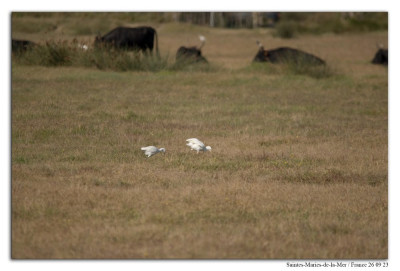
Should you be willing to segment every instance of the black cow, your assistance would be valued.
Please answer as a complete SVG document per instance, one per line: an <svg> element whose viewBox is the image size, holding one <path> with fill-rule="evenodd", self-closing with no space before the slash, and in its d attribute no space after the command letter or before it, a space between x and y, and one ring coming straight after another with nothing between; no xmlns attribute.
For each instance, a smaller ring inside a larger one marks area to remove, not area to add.
<svg viewBox="0 0 400 271"><path fill-rule="evenodd" d="M194 63L199 62L208 63L208 62L205 57L202 56L201 49L204 46L205 42L205 37L203 36L199 36L201 43L199 47L193 46L194 47L189 47L181 46L178 50L176 54L176 61L179 62L185 62Z"/></svg>
<svg viewBox="0 0 400 271"><path fill-rule="evenodd" d="M24 52L36 45L34 42L26 40L22 40L12 39L12 52L15 53L19 53Z"/></svg>
<svg viewBox="0 0 400 271"><path fill-rule="evenodd" d="M295 63L301 63L315 65L325 65L325 61L313 55L306 52L300 50L287 47L282 47L274 49L268 50L264 50L262 45L258 40L257 43L259 46L259 50L255 57L253 61L256 62L286 63L290 62Z"/></svg>
<svg viewBox="0 0 400 271"><path fill-rule="evenodd" d="M373 64L379 64L388 65L388 49L379 48L379 49L376 53L372 61Z"/></svg>
<svg viewBox="0 0 400 271"><path fill-rule="evenodd" d="M101 44L107 44L119 49L135 50L139 51L143 51L145 54L148 49L152 53L154 45L154 40L155 38L157 56L159 54L158 49L158 39L156 30L151 27L138 27L134 28L126 27L117 27L105 35L101 37L97 36L95 40L95 45L97 46Z"/></svg>

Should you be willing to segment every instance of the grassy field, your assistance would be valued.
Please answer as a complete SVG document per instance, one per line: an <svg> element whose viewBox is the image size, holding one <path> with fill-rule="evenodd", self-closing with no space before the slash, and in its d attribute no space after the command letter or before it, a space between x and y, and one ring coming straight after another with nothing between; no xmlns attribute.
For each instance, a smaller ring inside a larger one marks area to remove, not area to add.
<svg viewBox="0 0 400 271"><path fill-rule="evenodd" d="M388 258L388 68L370 64L379 42L387 46L388 32L310 35L285 40L273 36L270 29L214 29L184 24L157 24L161 54L171 62L179 45L198 45L197 34L203 34L208 39L202 53L212 65L209 69L179 70L163 69L157 72L133 71L122 72L77 66L49 67L22 64L12 59L12 187L12 259L90 259L107 258L130 259L134 258L157 259L323 259ZM270 65L250 65L257 51L256 40L260 40L266 48L290 46L315 54L327 61L330 71L321 78ZM78 39L90 42L95 38L89 30L76 31L77 23L66 17L49 18L22 16L13 18L13 37L42 42L48 39ZM212 147L212 152L196 154L185 145L185 139L196 136ZM146 159L139 147L153 145L166 148L166 153ZM82 24L95 29L98 24L91 16L80 19Z"/></svg>

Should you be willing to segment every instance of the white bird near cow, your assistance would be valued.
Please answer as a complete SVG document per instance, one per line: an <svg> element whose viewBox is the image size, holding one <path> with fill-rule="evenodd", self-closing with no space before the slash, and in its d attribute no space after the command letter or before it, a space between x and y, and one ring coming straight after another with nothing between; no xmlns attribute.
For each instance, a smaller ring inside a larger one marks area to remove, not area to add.
<svg viewBox="0 0 400 271"><path fill-rule="evenodd" d="M89 47L87 46L89 45L83 44L78 44L78 48L83 49L81 50L87 51Z"/></svg>
<svg viewBox="0 0 400 271"><path fill-rule="evenodd" d="M205 144L203 142L196 138L190 138L186 140L189 143L185 144L191 148L191 150L196 150L198 154L201 151L205 152L207 151L211 151L212 148L209 146L205 146Z"/></svg>
<svg viewBox="0 0 400 271"><path fill-rule="evenodd" d="M146 156L149 157L150 157L160 152L166 153L165 152L165 148L158 148L154 146L148 146L146 147L141 147L141 150L143 150Z"/></svg>

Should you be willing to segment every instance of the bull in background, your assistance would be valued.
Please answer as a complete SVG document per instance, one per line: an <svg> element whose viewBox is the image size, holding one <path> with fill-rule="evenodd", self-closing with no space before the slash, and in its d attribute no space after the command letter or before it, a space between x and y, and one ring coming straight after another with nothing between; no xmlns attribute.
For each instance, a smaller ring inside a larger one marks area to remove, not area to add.
<svg viewBox="0 0 400 271"><path fill-rule="evenodd" d="M24 52L33 47L36 45L34 42L27 40L22 40L12 39L12 52L15 53L20 53Z"/></svg>
<svg viewBox="0 0 400 271"><path fill-rule="evenodd" d="M205 57L202 56L201 49L204 45L206 40L204 36L200 35L199 38L201 43L197 48L196 46L190 47L181 46L177 51L176 56L176 61L179 62L197 63L200 62L204 63L208 63L208 62Z"/></svg>
<svg viewBox="0 0 400 271"><path fill-rule="evenodd" d="M256 62L260 62L283 63L289 63L317 65L325 65L325 61L316 56L300 50L287 47L282 47L274 49L269 50L265 50L261 43L257 41L258 47L259 45L259 50L255 57L253 61Z"/></svg>
<svg viewBox="0 0 400 271"><path fill-rule="evenodd" d="M142 27L137 27L133 28L129 27L118 27L103 36L97 36L95 40L95 46L98 46L102 44L108 45L120 49L143 51L144 54L149 50L151 55L154 47L154 39L157 55L159 55L158 46L158 40L157 33L155 29L151 27L144 26Z"/></svg>
<svg viewBox="0 0 400 271"><path fill-rule="evenodd" d="M380 45L377 47L379 48L374 57L372 61L373 64L379 64L388 65L388 49L383 49L383 47L384 46Z"/></svg>

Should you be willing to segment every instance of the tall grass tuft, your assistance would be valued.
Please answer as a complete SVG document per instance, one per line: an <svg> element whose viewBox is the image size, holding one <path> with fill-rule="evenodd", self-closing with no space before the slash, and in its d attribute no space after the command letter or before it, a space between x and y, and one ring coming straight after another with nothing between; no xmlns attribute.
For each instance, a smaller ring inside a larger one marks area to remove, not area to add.
<svg viewBox="0 0 400 271"><path fill-rule="evenodd" d="M159 71L168 67L167 57L154 56L147 53L142 53L124 50L118 50L114 48L102 47L83 49L82 44L75 40L71 42L63 41L49 41L42 45L38 45L21 54L13 54L13 61L28 65L53 66L72 66L95 67L102 70L106 70L127 71L131 70L136 71Z"/></svg>
<svg viewBox="0 0 400 271"><path fill-rule="evenodd" d="M49 41L42 45L35 46L23 53L13 54L13 61L26 65L53 66L69 66L94 67L103 70L126 71L150 71L155 72L163 70L188 71L201 71L206 72L211 71L215 71L215 67L206 63L181 62L171 63L168 62L168 55L163 56L147 53L118 49L106 45L97 47L91 47L83 48L84 44L75 40L71 42L63 41Z"/></svg>
<svg viewBox="0 0 400 271"><path fill-rule="evenodd" d="M66 66L72 64L72 53L70 48L67 42L63 41L49 41L42 45L37 45L29 49L24 53L17 55L13 55L13 60L14 60L23 64L31 65L52 66Z"/></svg>
<svg viewBox="0 0 400 271"><path fill-rule="evenodd" d="M276 37L278 37L286 39L294 38L296 35L297 30L297 26L296 22L292 21L286 21L276 25L275 32L272 34Z"/></svg>
<svg viewBox="0 0 400 271"><path fill-rule="evenodd" d="M190 60L181 59L172 64L169 68L171 70L177 71L200 72L210 72L218 70L218 68L205 62L198 62L188 59Z"/></svg>
<svg viewBox="0 0 400 271"><path fill-rule="evenodd" d="M116 50L112 49L108 50L105 50L101 48L96 48L91 50L83 57L77 60L82 63L76 63L80 66L94 66L102 70L129 71L159 71L167 67L167 58L165 58L144 54L137 52L132 52L124 50Z"/></svg>
<svg viewBox="0 0 400 271"><path fill-rule="evenodd" d="M295 62L287 62L283 64L283 70L287 73L299 75L304 75L312 77L317 79L330 77L336 74L335 73L334 71L330 66L326 65L310 65L309 63L302 61L297 61Z"/></svg>

